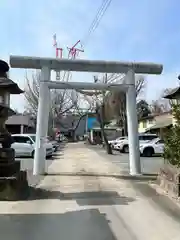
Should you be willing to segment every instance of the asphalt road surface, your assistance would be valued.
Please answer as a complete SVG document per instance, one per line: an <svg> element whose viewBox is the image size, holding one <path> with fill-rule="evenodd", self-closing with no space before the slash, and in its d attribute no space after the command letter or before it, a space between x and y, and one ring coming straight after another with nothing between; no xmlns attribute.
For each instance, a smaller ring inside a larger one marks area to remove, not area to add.
<svg viewBox="0 0 180 240"><path fill-rule="evenodd" d="M129 172L129 156L130 155L121 153L118 151L113 151L113 155L108 155L103 148L102 148L98 146L88 146L93 149L101 156L112 162L118 166L125 172ZM146 174L154 174L158 173L160 168L163 164L164 163L164 159L162 157L154 156L152 157L142 157L140 158L141 162L141 165L142 173Z"/></svg>
<svg viewBox="0 0 180 240"><path fill-rule="evenodd" d="M16 160L21 162L21 170L33 170L33 163L34 159L32 158L16 158ZM47 167L52 163L53 159L46 159L46 165Z"/></svg>
<svg viewBox="0 0 180 240"><path fill-rule="evenodd" d="M16 161L20 161L21 163L21 170L27 171L27 174L29 185L34 186L36 186L41 181L44 179L44 176L33 176L33 163L34 159L33 158L25 157L27 158L20 157L22 158L16 158ZM48 168L56 158L58 158L61 153L62 153L63 148L64 147L60 148L57 152L53 153L53 157L51 158L47 158L46 161L46 170L48 170Z"/></svg>
<svg viewBox="0 0 180 240"><path fill-rule="evenodd" d="M129 171L129 155L120 153L118 151L114 151L112 155L108 155L103 148L102 148L98 146L88 146L88 148L91 148L99 154L99 156L103 156L104 158L105 159L111 162L121 169L121 172L128 173ZM156 157L158 156L154 157L149 157L151 158L145 157L141 157L141 165L142 173L147 174L156 174L158 173L160 168L163 164L165 160L161 157ZM31 158L18 158L16 159L21 161L21 170L27 170L30 174L28 175L31 175L33 170L33 159ZM63 156L63 148L54 153L53 157L51 158L46 159L46 170L53 162L53 161L61 156ZM42 180L42 177L38 177L34 178L33 176L32 180L30 177L30 181L36 181L41 178Z"/></svg>
<svg viewBox="0 0 180 240"><path fill-rule="evenodd" d="M49 175L44 178L34 190L34 193L28 201L12 202L0 202L0 235L1 239L6 240L12 239L17 240L25 239L30 240L42 240L46 239L57 240L118 240L179 240L180 218L180 211L177 206L170 201L167 197L160 195L148 185L147 180L128 180L120 178L120 169L128 170L128 155L122 155L118 153L109 157L103 149L86 146L82 143L68 144L64 151L58 152L54 160L49 160ZM159 158L155 158L147 159L142 159L143 167L143 171L157 171L163 160ZM21 159L22 163L24 167L32 168L32 159ZM112 177L114 173L118 175Z"/></svg>
<svg viewBox="0 0 180 240"><path fill-rule="evenodd" d="M23 158L25 157L20 157L22 158L16 158L17 161L21 161L21 170L27 170L32 171L33 169L33 158L27 157ZM54 159L56 159L63 150L65 145L64 143L61 143L59 147L58 151L57 151L53 153L53 157L51 158L46 158L46 169L48 169L48 168L52 163Z"/></svg>

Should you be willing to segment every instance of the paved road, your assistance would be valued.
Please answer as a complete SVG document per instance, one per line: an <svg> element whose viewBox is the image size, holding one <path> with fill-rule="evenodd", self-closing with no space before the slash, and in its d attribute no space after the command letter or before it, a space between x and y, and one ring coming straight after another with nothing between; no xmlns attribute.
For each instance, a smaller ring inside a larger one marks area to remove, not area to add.
<svg viewBox="0 0 180 240"><path fill-rule="evenodd" d="M108 155L102 147L96 146L87 146L90 148L94 150L101 156L102 156L108 160L115 164L125 172L127 173L129 170L129 156L128 154L124 154L117 151L113 151L113 155ZM164 163L164 159L161 157L153 156L155 157L146 158L148 157L141 157L141 164L142 172L145 174L154 174L158 173L160 168L163 164Z"/></svg>
<svg viewBox="0 0 180 240"><path fill-rule="evenodd" d="M38 184L38 183L44 179L44 176L33 176L33 159L31 158L27 158L29 157L23 158L23 157L21 158L16 158L16 160L21 162L21 170L23 170L27 171L28 177L28 181L30 186L34 186ZM52 163L56 158L60 158L58 157L63 154L63 147L65 146L62 146L59 150L59 151L54 153L52 158L50 158L46 159L46 171Z"/></svg>
<svg viewBox="0 0 180 240"><path fill-rule="evenodd" d="M33 159L31 158L16 158L17 161L21 161L21 170L32 170L33 168ZM53 159L50 159L46 160L46 165L47 167L52 163Z"/></svg>
<svg viewBox="0 0 180 240"><path fill-rule="evenodd" d="M32 194L29 201L15 202L0 202L0 237L4 240L8 240L12 238L15 240L27 239L42 240L46 239L57 240L93 240L157 240L179 240L180 218L180 210L167 198L159 195L152 189L148 185L146 181L137 181L125 180L118 177L122 169L117 167L118 161L107 159L101 151L89 148L81 143L67 145L64 151L60 153L48 168L49 175L42 180ZM116 177L111 177L111 175L116 175Z"/></svg>

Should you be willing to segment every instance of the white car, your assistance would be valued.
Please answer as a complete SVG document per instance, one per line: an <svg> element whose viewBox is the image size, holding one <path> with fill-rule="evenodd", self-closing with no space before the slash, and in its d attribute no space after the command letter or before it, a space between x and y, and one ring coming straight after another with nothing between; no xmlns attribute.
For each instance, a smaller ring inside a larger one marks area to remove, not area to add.
<svg viewBox="0 0 180 240"><path fill-rule="evenodd" d="M56 137L56 141L61 142L67 141L67 138L62 134L58 134Z"/></svg>
<svg viewBox="0 0 180 240"><path fill-rule="evenodd" d="M146 143L140 145L140 154L145 157L152 157L152 155L158 155L163 154L164 150L164 141L159 138L155 138L157 139L153 139L153 140Z"/></svg>
<svg viewBox="0 0 180 240"><path fill-rule="evenodd" d="M15 151L16 158L17 157L23 157L28 156L33 158L34 157L35 147L36 135L34 134L14 134L12 135L14 142L11 146ZM46 157L51 157L53 153L53 147L51 143L47 142L45 143L46 153Z"/></svg>
<svg viewBox="0 0 180 240"><path fill-rule="evenodd" d="M109 140L108 142L109 144L113 144L118 142L127 138L128 137L119 137L114 140Z"/></svg>
<svg viewBox="0 0 180 240"><path fill-rule="evenodd" d="M115 148L115 145L119 143L122 143L120 142L124 140L128 138L127 137L123 136L125 137L119 137L114 140L112 140L108 141L109 145L110 143L112 147Z"/></svg>
<svg viewBox="0 0 180 240"><path fill-rule="evenodd" d="M47 143L51 143L53 148L53 152L56 152L58 150L59 144L56 140L51 140L51 137L48 136L47 139Z"/></svg>
<svg viewBox="0 0 180 240"><path fill-rule="evenodd" d="M122 142L116 144L114 147L115 149L120 151L121 152L125 153L129 153L129 145L128 138L125 139L121 141ZM140 145L144 143L149 142L149 141L158 137L156 134L139 134L139 143Z"/></svg>

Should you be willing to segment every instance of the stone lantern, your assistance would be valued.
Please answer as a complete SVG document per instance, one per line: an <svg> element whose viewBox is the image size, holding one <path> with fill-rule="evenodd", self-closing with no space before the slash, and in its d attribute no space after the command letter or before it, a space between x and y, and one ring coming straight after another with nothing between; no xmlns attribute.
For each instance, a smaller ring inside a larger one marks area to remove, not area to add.
<svg viewBox="0 0 180 240"><path fill-rule="evenodd" d="M18 85L8 78L9 67L7 63L1 60L0 61L0 142L1 146L0 151L0 200L17 200L22 198L27 193L28 185L26 174L26 172L20 170L20 161L15 161L15 151L11 147L12 142L13 144L13 139L9 133L6 128L5 123L9 116L10 116L16 113L10 108L10 94L19 94L24 92L18 87Z"/></svg>

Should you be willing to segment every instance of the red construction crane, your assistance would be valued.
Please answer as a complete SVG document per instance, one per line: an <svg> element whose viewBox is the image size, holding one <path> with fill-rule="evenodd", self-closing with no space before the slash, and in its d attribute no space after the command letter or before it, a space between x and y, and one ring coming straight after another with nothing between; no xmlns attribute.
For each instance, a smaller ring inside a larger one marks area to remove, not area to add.
<svg viewBox="0 0 180 240"><path fill-rule="evenodd" d="M82 45L80 40L78 40L71 48L67 47L68 51L68 59L74 59L78 56L79 52L84 52L83 48L82 50ZM56 53L56 58L58 58L62 59L63 57L63 48L58 47L56 35L55 33L53 36L53 47L55 47ZM69 71L65 71L62 80L63 82L65 79L66 76L66 81L68 81L70 76L70 72ZM56 80L60 80L60 71L56 71ZM75 47L79 44L81 48L79 48Z"/></svg>
<svg viewBox="0 0 180 240"><path fill-rule="evenodd" d="M54 42L53 46L55 47L56 51L56 58L62 58L63 57L62 53L63 55L63 48L59 48L57 45L56 34L54 34L53 38ZM59 55L59 53L60 53L60 54Z"/></svg>
<svg viewBox="0 0 180 240"><path fill-rule="evenodd" d="M79 52L84 52L83 48L82 50L82 45L79 39L71 48L67 47L68 51L69 49L68 58L75 59L76 57L77 55L78 57ZM79 44L81 45L81 49L75 47Z"/></svg>
<svg viewBox="0 0 180 240"><path fill-rule="evenodd" d="M64 56L62 55L63 49L58 47L57 44L56 34L54 34L53 37L53 42L54 40L53 47L55 47L56 53L56 58L61 58ZM56 79L57 81L60 80L60 71L57 70L56 73ZM59 54L60 52L60 56Z"/></svg>

